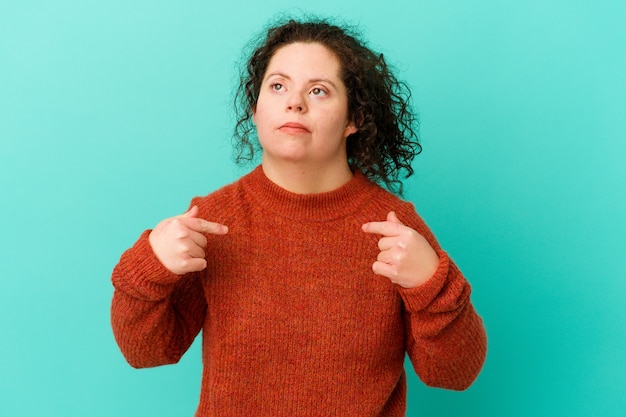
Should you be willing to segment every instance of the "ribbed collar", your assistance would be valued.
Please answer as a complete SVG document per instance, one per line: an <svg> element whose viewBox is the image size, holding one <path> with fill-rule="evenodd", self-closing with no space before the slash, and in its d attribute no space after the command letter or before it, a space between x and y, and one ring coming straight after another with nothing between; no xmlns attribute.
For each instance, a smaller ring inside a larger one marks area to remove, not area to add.
<svg viewBox="0 0 626 417"><path fill-rule="evenodd" d="M325 221L343 217L356 211L371 198L372 194L378 187L364 176L360 171L356 171L352 179L347 183L335 190L316 194L299 194L288 191L274 183L265 174L260 165L242 179L244 192L257 204L270 211L287 218L311 221Z"/></svg>

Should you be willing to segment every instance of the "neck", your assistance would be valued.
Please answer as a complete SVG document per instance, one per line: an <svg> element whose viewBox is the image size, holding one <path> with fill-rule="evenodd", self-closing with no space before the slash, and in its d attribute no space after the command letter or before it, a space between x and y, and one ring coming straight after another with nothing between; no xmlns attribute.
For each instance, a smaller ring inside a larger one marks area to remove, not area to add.
<svg viewBox="0 0 626 417"><path fill-rule="evenodd" d="M353 175L346 160L344 164L333 164L329 167L322 167L318 165L308 165L300 162L294 163L287 161L283 161L277 162L272 160L264 155L262 161L263 170L268 179L282 188L293 193L302 194L315 194L332 191L339 188L351 180Z"/></svg>

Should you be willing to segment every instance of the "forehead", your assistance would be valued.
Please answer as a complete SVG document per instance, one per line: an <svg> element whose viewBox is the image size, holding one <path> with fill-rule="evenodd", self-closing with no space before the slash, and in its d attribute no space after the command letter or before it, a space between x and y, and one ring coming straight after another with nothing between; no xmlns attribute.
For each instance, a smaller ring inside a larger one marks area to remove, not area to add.
<svg viewBox="0 0 626 417"><path fill-rule="evenodd" d="M276 51L270 60L269 64L266 71L266 77L275 72L279 72L291 77L300 76L314 78L332 78L340 82L340 69L341 65L339 60L333 52L322 44L315 42L306 43L302 42L298 42L283 46Z"/></svg>

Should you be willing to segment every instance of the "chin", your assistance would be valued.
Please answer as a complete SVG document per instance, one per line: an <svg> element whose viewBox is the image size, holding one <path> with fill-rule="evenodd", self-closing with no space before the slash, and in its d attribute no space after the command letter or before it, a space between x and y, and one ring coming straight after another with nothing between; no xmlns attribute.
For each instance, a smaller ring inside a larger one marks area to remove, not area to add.
<svg viewBox="0 0 626 417"><path fill-rule="evenodd" d="M294 148L272 149L268 150L264 148L264 152L267 156L273 160L278 161L282 161L294 163L297 162L304 162L307 158L307 153L302 149L298 147L292 147Z"/></svg>
<svg viewBox="0 0 626 417"><path fill-rule="evenodd" d="M285 162L294 164L297 163L302 163L306 161L306 158L302 155L287 154L285 155L275 156L273 159L277 161Z"/></svg>

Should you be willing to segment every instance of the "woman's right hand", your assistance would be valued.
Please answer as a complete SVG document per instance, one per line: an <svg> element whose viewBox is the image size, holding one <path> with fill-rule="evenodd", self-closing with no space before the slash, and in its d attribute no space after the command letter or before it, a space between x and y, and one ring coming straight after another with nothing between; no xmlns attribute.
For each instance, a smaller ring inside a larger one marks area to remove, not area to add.
<svg viewBox="0 0 626 417"><path fill-rule="evenodd" d="M149 236L149 242L155 254L161 263L170 271L175 274L180 275L205 269L207 265L205 257L205 248L207 244L207 239L204 234L224 235L228 233L227 226L211 222L198 217L198 207L194 205L187 213L163 220L153 229Z"/></svg>

